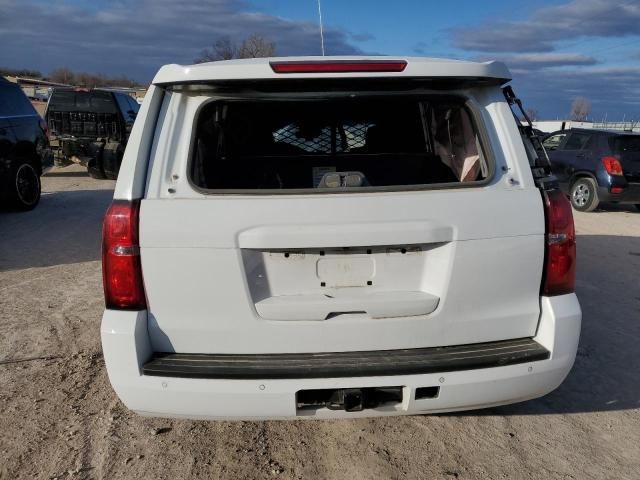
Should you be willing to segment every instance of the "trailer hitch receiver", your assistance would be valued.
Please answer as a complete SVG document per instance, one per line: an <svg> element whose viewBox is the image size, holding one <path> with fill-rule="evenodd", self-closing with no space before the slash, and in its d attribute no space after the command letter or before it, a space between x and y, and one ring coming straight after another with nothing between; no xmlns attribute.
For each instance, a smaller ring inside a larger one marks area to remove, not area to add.
<svg viewBox="0 0 640 480"><path fill-rule="evenodd" d="M349 389L344 389L336 390L331 397L327 406L330 410L343 410L350 412L362 411L364 408L364 393L362 389L354 388Z"/></svg>
<svg viewBox="0 0 640 480"><path fill-rule="evenodd" d="M326 408L332 410L342 410L348 412L356 412L385 405L392 405L401 403L403 398L403 386L393 386L390 387L339 388L335 389L304 390L297 392L297 408L306 410L311 409Z"/></svg>

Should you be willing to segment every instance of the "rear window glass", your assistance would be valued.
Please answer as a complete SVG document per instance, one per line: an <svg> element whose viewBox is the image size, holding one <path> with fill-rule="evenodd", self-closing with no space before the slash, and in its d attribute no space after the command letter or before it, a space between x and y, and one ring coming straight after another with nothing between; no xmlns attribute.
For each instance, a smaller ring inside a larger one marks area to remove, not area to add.
<svg viewBox="0 0 640 480"><path fill-rule="evenodd" d="M0 85L0 116L28 116L37 114L31 103L18 85L7 82L2 82Z"/></svg>
<svg viewBox="0 0 640 480"><path fill-rule="evenodd" d="M117 108L110 92L95 90L87 91L63 90L55 89L49 103L48 110L53 111L70 111L100 113L117 113Z"/></svg>
<svg viewBox="0 0 640 480"><path fill-rule="evenodd" d="M562 134L551 135L553 136L548 137L542 142L545 148L549 150L554 150L558 148L566 136L568 134L564 133L560 133Z"/></svg>
<svg viewBox="0 0 640 480"><path fill-rule="evenodd" d="M625 135L625 136L610 137L611 150L615 153L640 152L640 136Z"/></svg>
<svg viewBox="0 0 640 480"><path fill-rule="evenodd" d="M191 165L191 179L197 187L216 190L269 190L320 189L326 193L337 190L417 186L430 184L475 182L487 179L489 169L472 117L462 98L448 97L443 98L383 97L288 101L214 101L202 107L198 118Z"/></svg>
<svg viewBox="0 0 640 480"><path fill-rule="evenodd" d="M590 135L588 134L576 132L572 132L570 135L563 148L565 150L578 150L582 149L590 138Z"/></svg>

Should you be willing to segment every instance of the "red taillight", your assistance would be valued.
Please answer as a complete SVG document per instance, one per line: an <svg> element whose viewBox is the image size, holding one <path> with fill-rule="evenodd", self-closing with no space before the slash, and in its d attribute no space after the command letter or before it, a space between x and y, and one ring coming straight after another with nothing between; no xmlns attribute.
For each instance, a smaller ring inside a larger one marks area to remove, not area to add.
<svg viewBox="0 0 640 480"><path fill-rule="evenodd" d="M103 280L106 307L110 309L133 310L142 310L146 308L146 302L140 258L138 232L140 201L114 201L108 210L104 219L102 252Z"/></svg>
<svg viewBox="0 0 640 480"><path fill-rule="evenodd" d="M611 175L619 175L619 176L623 175L623 170L621 165L618 159L610 156L602 157L602 162L604 166L606 171Z"/></svg>
<svg viewBox="0 0 640 480"><path fill-rule="evenodd" d="M574 292L575 288L576 240L571 206L565 195L559 190L553 190L543 192L547 225L546 240L546 262L542 290L543 295L547 296L560 295Z"/></svg>
<svg viewBox="0 0 640 480"><path fill-rule="evenodd" d="M611 193L614 194L618 194L623 193L624 189L623 187L611 187Z"/></svg>
<svg viewBox="0 0 640 480"><path fill-rule="evenodd" d="M407 61L401 60L361 61L352 61L346 60L344 61L294 61L270 62L271 67L275 73L285 74L298 73L349 73L372 72L403 72L407 65Z"/></svg>

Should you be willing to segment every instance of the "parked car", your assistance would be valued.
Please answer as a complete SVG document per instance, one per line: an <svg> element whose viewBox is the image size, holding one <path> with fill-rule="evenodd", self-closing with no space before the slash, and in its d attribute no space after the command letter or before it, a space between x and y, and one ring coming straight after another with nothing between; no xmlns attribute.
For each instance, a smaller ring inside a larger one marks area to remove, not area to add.
<svg viewBox="0 0 640 480"><path fill-rule="evenodd" d="M10 82L0 76L0 204L22 210L30 210L36 207L40 199L41 189L40 176L53 164L47 138L46 124L36 111L18 84Z"/></svg>
<svg viewBox="0 0 640 480"><path fill-rule="evenodd" d="M543 141L552 165L552 170L557 177L563 190L569 194L572 205L576 210L589 212L596 209L601 202L613 202L627 204L634 204L640 210L640 135L615 131L606 131L586 129L573 129L551 133Z"/></svg>
<svg viewBox="0 0 640 480"><path fill-rule="evenodd" d="M535 398L556 389L573 366L582 314L575 293L575 234L569 201L557 188L529 130L526 147L501 87L511 76L503 64L411 58L313 57L215 62L188 67L169 64L157 73L130 137L103 230L103 272L106 307L100 327L104 357L112 386L128 408L149 415L201 418L291 418L410 414L482 408Z"/></svg>
<svg viewBox="0 0 640 480"><path fill-rule="evenodd" d="M56 166L63 166L76 163L86 166L90 177L101 179L108 178L114 180L117 176L125 146L140 106L135 99L124 93L97 89L71 88L55 88L49 100L45 115L50 131L50 142L54 150Z"/></svg>

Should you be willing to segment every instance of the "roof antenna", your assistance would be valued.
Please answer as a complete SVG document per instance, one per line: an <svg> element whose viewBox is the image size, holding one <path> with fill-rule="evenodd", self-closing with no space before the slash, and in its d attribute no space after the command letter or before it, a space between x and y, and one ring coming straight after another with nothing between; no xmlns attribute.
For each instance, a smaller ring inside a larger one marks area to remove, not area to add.
<svg viewBox="0 0 640 480"><path fill-rule="evenodd" d="M321 8L321 0L317 0L318 7L319 21L320 30L321 44L322 55L324 58L325 54L324 40L323 29L322 15Z"/></svg>

